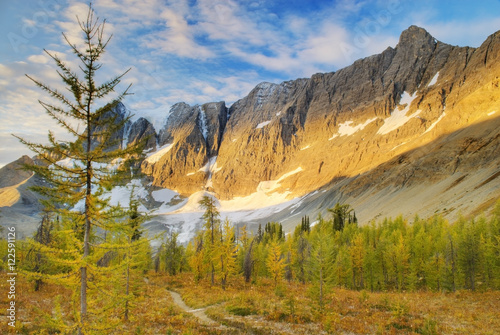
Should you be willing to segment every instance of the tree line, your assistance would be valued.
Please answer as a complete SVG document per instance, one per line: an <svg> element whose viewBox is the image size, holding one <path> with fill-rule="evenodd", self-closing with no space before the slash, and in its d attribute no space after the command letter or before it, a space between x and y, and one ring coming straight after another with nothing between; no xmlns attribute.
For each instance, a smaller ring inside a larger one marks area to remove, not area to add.
<svg viewBox="0 0 500 335"><path fill-rule="evenodd" d="M166 256L176 255L177 261L169 260L170 264L176 264L176 269L166 266L170 274L191 270L197 280L209 279L213 285L227 286L229 281L241 276L248 282L255 282L262 278L271 278L275 286L290 281L312 284L321 300L327 290L338 287L356 290L385 291L417 291L421 290L442 291L500 289L500 201L490 219L483 217L470 219L460 218L451 224L439 215L424 220L417 216L410 222L401 216L394 219L389 218L361 226L357 224L352 206L338 204L329 210L329 217L325 218L319 215L311 225L309 217L304 216L293 232L285 236L281 223L268 222L263 230L260 225L256 233L250 233L246 226L242 226L237 234L228 220L221 220L213 198L206 196L199 204L205 211L204 216L205 226L186 247L177 246L176 252L168 251L170 243L164 243L162 249ZM174 234L166 240L175 239Z"/></svg>

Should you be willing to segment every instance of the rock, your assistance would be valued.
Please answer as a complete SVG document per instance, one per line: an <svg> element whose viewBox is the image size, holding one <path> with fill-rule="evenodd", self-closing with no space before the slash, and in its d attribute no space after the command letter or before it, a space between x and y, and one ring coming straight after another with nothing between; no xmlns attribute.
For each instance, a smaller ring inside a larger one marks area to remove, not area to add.
<svg viewBox="0 0 500 335"><path fill-rule="evenodd" d="M29 165L33 164L33 160L28 156L25 155L13 162L6 165L0 169L0 188L14 186L24 181L32 176L32 172L23 170L23 166L27 164Z"/></svg>
<svg viewBox="0 0 500 335"><path fill-rule="evenodd" d="M135 144L135 143L144 141L144 150L148 151L153 150L154 152L157 148L156 143L157 142L155 130L153 126L149 121L142 117L132 123L128 132L128 141L127 145Z"/></svg>
<svg viewBox="0 0 500 335"><path fill-rule="evenodd" d="M130 113L120 101L116 106L106 113L101 116L100 120L110 119L114 122L110 123L114 126L106 125L99 125L93 128L92 132L94 135L92 143L92 147L94 148L101 144L104 141L106 141L105 151L111 151L125 147L124 138L130 127L130 122L126 119ZM108 135L111 131L111 136Z"/></svg>
<svg viewBox="0 0 500 335"><path fill-rule="evenodd" d="M314 75L308 79L299 79L278 84L260 83L244 98L234 103L227 114L224 103L214 103L192 107L183 103L175 105L165 126L159 133L159 145L176 144L154 168L145 163L146 171L153 172L155 185L175 188L186 194L205 189L207 181L211 177L211 190L221 199L229 199L254 193L263 181L280 180L279 186L271 191L281 193L289 192L290 197L303 195L330 184L335 180L362 174L394 159L401 150L410 150L430 143L445 134L470 125L477 119L484 116L481 111L494 109L499 70L498 62L500 43L498 33L490 36L479 49L452 46L438 41L422 28L411 26L401 34L398 45L379 54L356 61L351 65L336 72ZM217 156L216 167L211 174L204 167L210 158ZM476 93L486 85L491 87L488 93ZM436 155L448 155L455 160L455 153L444 152ZM427 161L430 170L440 169ZM299 169L300 173L288 174Z"/></svg>
<svg viewBox="0 0 500 335"><path fill-rule="evenodd" d="M158 134L158 141L160 146L170 148L160 157L156 156L155 159L147 158L143 163L143 171L153 176L153 185L174 189L183 195L190 194L205 188L210 175L208 163L210 158L217 154L225 128L227 120L227 109L224 102L208 103L201 106L190 106L184 103L179 103L173 106L165 125Z"/></svg>

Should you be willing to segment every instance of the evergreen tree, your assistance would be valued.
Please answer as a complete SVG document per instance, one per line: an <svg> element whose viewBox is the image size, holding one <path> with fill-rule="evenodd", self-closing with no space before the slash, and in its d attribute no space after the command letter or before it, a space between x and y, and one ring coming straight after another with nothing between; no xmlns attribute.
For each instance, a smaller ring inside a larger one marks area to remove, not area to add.
<svg viewBox="0 0 500 335"><path fill-rule="evenodd" d="M236 273L236 260L237 246L235 243L235 237L234 228L228 219L225 219L223 226L223 231L221 235L220 245L218 246L217 251L219 255L220 262L219 264L221 276L221 282L222 290L226 288L228 277Z"/></svg>
<svg viewBox="0 0 500 335"><path fill-rule="evenodd" d="M465 287L474 291L476 287L477 276L481 258L480 240L480 236L474 220L471 220L465 223L459 223L459 227L462 226L458 247L458 252L457 257L460 267L465 278Z"/></svg>
<svg viewBox="0 0 500 335"><path fill-rule="evenodd" d="M295 270L296 278L303 284L305 284L308 277L307 268L307 263L308 265L311 249L311 245L309 239L309 234L300 227L296 229L293 236L293 266Z"/></svg>
<svg viewBox="0 0 500 335"><path fill-rule="evenodd" d="M364 288L364 272L365 250L364 239L362 233L357 233L354 237L349 250L350 251L352 272L352 285L354 289L360 289Z"/></svg>
<svg viewBox="0 0 500 335"><path fill-rule="evenodd" d="M245 282L249 283L251 279L254 267L253 250L256 239L254 239L256 238L252 239L248 247L248 248L242 250L243 256L244 256L242 268L243 268L243 275L245 279Z"/></svg>
<svg viewBox="0 0 500 335"><path fill-rule="evenodd" d="M357 223L357 219L355 215L354 209L348 204L341 205L340 203L336 203L335 207L327 209L332 214L333 228L336 231L342 231L347 224L353 223Z"/></svg>
<svg viewBox="0 0 500 335"><path fill-rule="evenodd" d="M188 245L187 254L189 255L188 260L189 258L189 264L194 274L195 280L197 282L202 279L207 267L207 263L205 261L204 238L203 232L199 232L195 237L192 242Z"/></svg>
<svg viewBox="0 0 500 335"><path fill-rule="evenodd" d="M179 244L178 239L179 232L169 232L166 237L164 242L162 246L165 266L165 271L170 275L174 275L174 276L180 272L182 268L183 255L184 251L183 247Z"/></svg>
<svg viewBox="0 0 500 335"><path fill-rule="evenodd" d="M211 273L211 284L214 285L215 283L215 263L218 259L216 251L216 243L218 242L220 233L220 214L216 206L216 202L214 198L208 196L204 196L199 202L199 204L205 211L202 217L205 222L204 226L205 232L204 241L206 241L204 247L205 254L206 260L209 264Z"/></svg>
<svg viewBox="0 0 500 335"><path fill-rule="evenodd" d="M279 243L277 239L275 239L270 242L269 247L269 253L266 262L267 267L271 277L274 281L274 285L277 286L278 282L283 278L285 265L283 257Z"/></svg>
<svg viewBox="0 0 500 335"><path fill-rule="evenodd" d="M123 258L125 265L125 293L124 320L128 322L131 302L138 293L134 288L142 281L138 279L141 272L147 270L149 267L151 256L149 248L149 240L143 237L144 233L141 228L142 224L147 221L148 216L140 213L138 209L139 205L139 201L135 198L134 188L131 193L129 201L128 218L125 223L125 227L117 227L117 240L120 244L124 238L126 248L120 247L119 250L124 251L124 255L119 255L119 258Z"/></svg>
<svg viewBox="0 0 500 335"><path fill-rule="evenodd" d="M104 38L105 22L96 17L90 5L86 19L78 22L83 34L83 47L72 44L63 32L64 38L80 63L83 77L69 68L58 56L45 50L58 67L58 74L73 97L68 97L62 92L52 88L38 80L28 76L33 82L55 100L59 101L59 105L39 101L43 108L59 125L74 137L73 141L58 141L50 130L48 136L49 144L38 144L19 138L21 142L28 146L45 163L26 167L46 180L48 185L33 188L45 198L41 201L46 210L58 214L61 218L62 229L59 233L60 245L53 252L53 257L59 257L58 261L65 264L64 280L59 281L74 289L79 301L77 310L79 315L78 323L73 326L81 334L91 328L99 329L102 318L91 317L100 313L88 309L98 305L93 302L105 285L113 280L95 265L105 252L96 248L102 241L97 234L96 228L105 231L118 220L119 209L109 206L109 199L104 197L105 192L125 176L130 176L130 171L125 171L124 165L112 170L110 164L114 159L132 157L141 151L140 145L123 148L115 142L117 131L122 128L129 118L122 118L114 112L114 108L127 94L128 89L106 101L115 90L126 72L101 84L96 83L96 75L102 66L100 60L111 38ZM77 203L83 203L81 211L76 209ZM106 311L112 310L109 306L105 306Z"/></svg>
<svg viewBox="0 0 500 335"><path fill-rule="evenodd" d="M332 265L331 236L331 228L324 222L315 227L311 233L312 249L311 247L310 267L314 285L317 285L318 291L319 289L318 295L320 308L323 309L324 300L324 296L326 293L326 284L330 281L329 279L331 275Z"/></svg>
<svg viewBox="0 0 500 335"><path fill-rule="evenodd" d="M25 262L23 264L24 269L30 272L39 273L44 273L49 274L51 270L48 265L47 256L42 252L38 246L42 245L47 246L51 245L53 241L53 231L57 228L53 219L49 213L45 213L43 216L39 226L33 238L33 243L28 242L28 248L29 248ZM39 291L43 282L43 278L38 276L34 280L34 290Z"/></svg>

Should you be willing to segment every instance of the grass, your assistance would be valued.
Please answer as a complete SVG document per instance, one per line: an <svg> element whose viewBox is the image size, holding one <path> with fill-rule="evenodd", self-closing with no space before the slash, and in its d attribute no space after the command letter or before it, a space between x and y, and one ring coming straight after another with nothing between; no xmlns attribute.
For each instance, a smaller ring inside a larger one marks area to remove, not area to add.
<svg viewBox="0 0 500 335"><path fill-rule="evenodd" d="M308 285L282 282L276 288L271 280L260 279L258 283L248 284L239 278L232 278L225 291L218 286L211 286L208 279L195 283L192 274L184 274L174 277L149 273L147 283L143 283L140 289L141 294L133 304L129 322L123 323L109 334L306 334L481 334L500 334L500 319L497 314L500 309L500 291L477 292L461 291L450 293L424 292L379 292L353 291L340 288L329 288L320 306L315 288ZM56 313L56 306L60 306L60 315L68 321L72 316L68 301L71 293L57 285L44 285L41 291L35 293L30 284L19 275L16 287L17 322L15 331L20 334L46 334L53 333L47 320ZM180 293L187 304L193 309L204 308L207 315L219 323L214 325L203 324L191 313L184 311L175 305L167 290L174 290ZM4 312L8 303L5 274L0 274L0 305ZM13 333L2 311L0 319L0 334Z"/></svg>

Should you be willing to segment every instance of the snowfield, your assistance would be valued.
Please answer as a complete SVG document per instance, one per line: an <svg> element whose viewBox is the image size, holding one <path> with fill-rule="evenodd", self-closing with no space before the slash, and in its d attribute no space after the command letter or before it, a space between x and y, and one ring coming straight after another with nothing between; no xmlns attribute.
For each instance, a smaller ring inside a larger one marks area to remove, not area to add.
<svg viewBox="0 0 500 335"><path fill-rule="evenodd" d="M159 161L163 155L170 151L171 148L173 147L174 143L170 144L167 144L158 149L156 152L152 153L145 158L147 159L145 159L148 163L153 164Z"/></svg>
<svg viewBox="0 0 500 335"><path fill-rule="evenodd" d="M339 124L339 128L337 134L335 134L328 140L331 140L337 137L353 135L355 133L364 129L367 125L376 120L378 119L376 117L371 119L366 120L363 124L355 125L357 126L352 126L353 122L354 121L347 121L343 123Z"/></svg>
<svg viewBox="0 0 500 335"><path fill-rule="evenodd" d="M409 116L407 114L410 108L412 102L416 99L417 95L412 95L406 92L405 91L400 99L399 107L398 105L391 114L391 116L385 119L383 124L378 131L377 134L384 135L389 133L397 129L407 123L411 119L417 116L422 112L419 110ZM404 108L400 109L400 106L404 106Z"/></svg>
<svg viewBox="0 0 500 335"><path fill-rule="evenodd" d="M270 124L272 122L270 121L264 121L266 122L259 123L256 127L256 129L261 129L266 126Z"/></svg>

